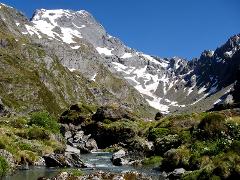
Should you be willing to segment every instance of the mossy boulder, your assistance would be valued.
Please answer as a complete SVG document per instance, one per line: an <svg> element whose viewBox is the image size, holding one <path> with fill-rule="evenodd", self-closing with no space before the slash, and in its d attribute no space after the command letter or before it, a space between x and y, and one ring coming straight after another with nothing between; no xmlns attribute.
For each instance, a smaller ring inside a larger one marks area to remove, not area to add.
<svg viewBox="0 0 240 180"><path fill-rule="evenodd" d="M117 121L123 119L125 119L134 120L135 118L132 112L131 112L125 108L117 106L103 106L99 108L98 108L96 113L93 115L92 119L95 121L100 121L102 122L107 119L108 120L110 120L112 122Z"/></svg>
<svg viewBox="0 0 240 180"><path fill-rule="evenodd" d="M196 132L197 130L196 136L197 134L198 138L205 139L214 139L222 137L227 136L228 132L228 129L226 125L225 118L223 115L216 113L209 113L211 114L207 114L201 121L198 126Z"/></svg>
<svg viewBox="0 0 240 180"><path fill-rule="evenodd" d="M189 163L190 155L191 154L190 150L184 147L180 147L182 148L175 149L171 149L166 152L163 157L162 163L160 168L163 170L168 171L173 171L174 169L181 168L187 168L189 167Z"/></svg>
<svg viewBox="0 0 240 180"><path fill-rule="evenodd" d="M173 148L177 148L179 145L180 147L181 141L178 135L176 134L174 135L169 135L165 136L162 138L158 138L154 143L155 149L155 153L158 155L162 155L169 150Z"/></svg>
<svg viewBox="0 0 240 180"><path fill-rule="evenodd" d="M60 123L65 124L70 124L70 123L75 125L79 125L89 119L94 112L94 107L88 106L90 105L78 104L74 104L76 105L72 105L68 110L64 111L60 117Z"/></svg>
<svg viewBox="0 0 240 180"><path fill-rule="evenodd" d="M110 146L114 144L121 143L119 142L125 143L129 141L129 139L131 139L137 136L138 132L138 126L132 121L128 120L124 120L118 121L108 124L101 122L94 122L90 123L84 127L84 132L88 134L91 134L93 138L97 141L99 148L105 148Z"/></svg>
<svg viewBox="0 0 240 180"><path fill-rule="evenodd" d="M149 131L148 138L150 141L154 141L158 138L162 138L170 133L170 130L166 128L150 128Z"/></svg>

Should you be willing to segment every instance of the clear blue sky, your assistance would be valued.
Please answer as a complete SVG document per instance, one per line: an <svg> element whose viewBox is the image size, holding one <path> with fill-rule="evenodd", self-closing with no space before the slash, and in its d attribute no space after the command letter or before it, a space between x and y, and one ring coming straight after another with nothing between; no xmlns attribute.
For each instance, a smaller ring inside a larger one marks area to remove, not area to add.
<svg viewBox="0 0 240 180"><path fill-rule="evenodd" d="M137 49L146 53L163 57L179 56L186 58L198 57L204 49L213 49L225 42L232 35L240 33L240 0L2 0L1 2L8 4L18 9L23 12L30 18L35 9L45 8L48 9L55 9L57 8L79 10L84 9L92 13L95 17L106 29L110 34L119 38L128 46Z"/></svg>

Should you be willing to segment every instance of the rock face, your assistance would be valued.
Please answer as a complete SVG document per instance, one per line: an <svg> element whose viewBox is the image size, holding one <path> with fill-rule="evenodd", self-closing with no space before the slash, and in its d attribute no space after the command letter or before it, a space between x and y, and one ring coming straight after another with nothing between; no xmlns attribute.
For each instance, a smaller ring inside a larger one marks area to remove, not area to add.
<svg viewBox="0 0 240 180"><path fill-rule="evenodd" d="M0 35L1 57L1 73L2 79L7 77L9 81L4 81L1 88L0 96L4 104L17 111L33 111L39 109L44 109L57 114L64 108L79 101L103 105L116 103L131 108L136 112L148 117L156 113L153 108L157 109L163 113L182 111L187 112L208 110L221 101L229 94L236 80L239 67L240 51L240 35L233 36L223 45L214 51L204 51L199 58L188 61L179 57L167 58L161 58L144 54L126 46L118 39L109 35L106 31L89 12L83 10L79 11L63 10L51 10L41 9L36 11L30 21L20 12L1 4L0 21L2 31ZM11 90L12 94L5 93Z"/></svg>

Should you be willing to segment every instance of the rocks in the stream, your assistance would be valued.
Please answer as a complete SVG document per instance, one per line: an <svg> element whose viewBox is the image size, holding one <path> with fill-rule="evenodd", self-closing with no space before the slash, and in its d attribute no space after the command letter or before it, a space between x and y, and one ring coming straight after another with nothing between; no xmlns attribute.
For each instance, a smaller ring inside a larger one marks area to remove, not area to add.
<svg viewBox="0 0 240 180"><path fill-rule="evenodd" d="M56 176L49 179L50 180L65 180L69 179L80 180L152 180L152 178L142 173L134 172L115 173L99 171L89 174L77 176L73 174L70 172L62 172L57 175ZM45 180L48 178L40 178L37 180Z"/></svg>
<svg viewBox="0 0 240 180"><path fill-rule="evenodd" d="M62 124L62 132L64 136L64 137L67 141L67 144L71 146L71 147L78 148L82 154L89 153L93 151L97 151L98 149L98 147L96 142L93 138L89 138L91 137L91 134L87 134L87 136L81 128L81 125L76 126L76 125L69 123L71 124Z"/></svg>
<svg viewBox="0 0 240 180"><path fill-rule="evenodd" d="M45 161L43 157L41 157L36 161L34 162L34 166L46 166L46 165Z"/></svg>
<svg viewBox="0 0 240 180"><path fill-rule="evenodd" d="M184 168L180 168L176 169L173 171L169 173L168 172L167 178L172 179L180 179L183 174L187 172L186 171Z"/></svg>
<svg viewBox="0 0 240 180"><path fill-rule="evenodd" d="M80 154L72 153L68 153L66 154L52 154L43 156L44 159L47 167L77 167L82 168L86 167L86 166L82 160L80 158Z"/></svg>
<svg viewBox="0 0 240 180"><path fill-rule="evenodd" d="M117 166L121 166L124 165L128 163L129 162L125 159L123 158L126 156L126 152L125 151L121 149L121 150L118 151L113 154L111 160L113 164L113 165Z"/></svg>

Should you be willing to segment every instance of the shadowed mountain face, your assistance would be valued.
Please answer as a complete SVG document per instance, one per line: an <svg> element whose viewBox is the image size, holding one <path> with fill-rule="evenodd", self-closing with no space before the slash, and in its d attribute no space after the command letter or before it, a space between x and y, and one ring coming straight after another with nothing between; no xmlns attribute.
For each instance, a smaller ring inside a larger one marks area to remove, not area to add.
<svg viewBox="0 0 240 180"><path fill-rule="evenodd" d="M36 11L30 21L20 13L12 8L2 4L0 9L1 43L1 85L3 89L0 93L3 104L19 111L26 111L30 109L47 108L54 112L76 102L94 103L99 105L116 103L122 106L130 108L139 113L147 116L157 112L153 108L165 113L181 111L187 112L208 110L225 99L230 92L237 78L237 72L240 62L240 35L233 36L222 46L213 51L204 51L199 58L189 61L176 57L168 59L147 55L126 46L118 39L109 35L106 31L94 18L90 13L85 11L57 10L49 10L41 9ZM44 98L45 93L51 96L47 98L48 102ZM48 107L49 103L55 104ZM4 78L12 80L5 81ZM54 105L57 110L52 109Z"/></svg>

